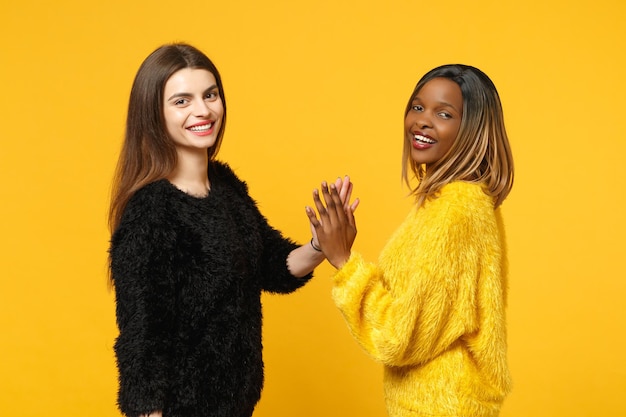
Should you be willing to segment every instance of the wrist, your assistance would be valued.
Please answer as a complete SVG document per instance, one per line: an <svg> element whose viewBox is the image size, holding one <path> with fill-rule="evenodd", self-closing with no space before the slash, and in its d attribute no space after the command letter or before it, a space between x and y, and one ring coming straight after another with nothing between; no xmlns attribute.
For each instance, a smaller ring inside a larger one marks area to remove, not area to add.
<svg viewBox="0 0 626 417"><path fill-rule="evenodd" d="M348 254L345 254L341 256L336 257L332 259L328 259L328 262L334 267L338 270L340 269L347 263L351 256L351 255L350 251Z"/></svg>
<svg viewBox="0 0 626 417"><path fill-rule="evenodd" d="M322 252L321 248L319 247L319 243L316 244L314 241L314 238L311 238L310 242L310 246L317 252Z"/></svg>

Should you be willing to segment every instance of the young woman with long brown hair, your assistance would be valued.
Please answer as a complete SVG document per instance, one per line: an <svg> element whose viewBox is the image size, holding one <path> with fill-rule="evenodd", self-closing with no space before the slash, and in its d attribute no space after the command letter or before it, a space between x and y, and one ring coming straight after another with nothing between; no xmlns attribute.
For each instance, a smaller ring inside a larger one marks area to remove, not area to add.
<svg viewBox="0 0 626 417"><path fill-rule="evenodd" d="M139 69L131 90L125 138L115 177L110 212L111 241L110 250L110 270L116 296L116 308L119 333L115 346L119 375L118 405L126 416L201 417L249 417L260 397L263 381L261 333L261 291L289 293L304 285L324 256L317 247L316 235L306 244L298 246L269 225L248 193L247 187L225 163L216 160L226 124L226 102L220 73L209 58L196 48L183 43L161 46L147 57ZM348 178L336 182L344 201L350 200L351 185Z"/></svg>

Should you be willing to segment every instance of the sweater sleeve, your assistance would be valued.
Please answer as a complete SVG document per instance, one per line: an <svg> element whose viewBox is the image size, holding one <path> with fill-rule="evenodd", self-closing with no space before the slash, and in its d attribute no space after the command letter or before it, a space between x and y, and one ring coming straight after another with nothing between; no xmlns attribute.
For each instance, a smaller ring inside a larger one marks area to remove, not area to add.
<svg viewBox="0 0 626 417"><path fill-rule="evenodd" d="M299 246L292 240L283 236L281 232L272 227L259 209L256 202L249 194L247 184L236 176L229 166L223 163L214 163L211 168L225 181L236 190L237 194L243 199L246 210L241 210L247 214L239 220L243 222L254 222L260 237L260 246L258 264L261 276L261 286L263 290L278 293L290 293L303 286L312 278L314 274L310 273L303 277L294 277L288 269L287 259L291 251Z"/></svg>
<svg viewBox="0 0 626 417"><path fill-rule="evenodd" d="M269 225L265 218L259 212L259 219L261 226L263 242L263 249L261 261L262 286L264 290L271 292L282 293L288 293L292 292L306 284L313 276L312 272L302 277L296 277L288 270L287 259L291 251L299 246L289 239L282 236L280 232Z"/></svg>
<svg viewBox="0 0 626 417"><path fill-rule="evenodd" d="M173 269L175 249L175 232L152 219L138 218L122 224L112 237L110 252L112 278L115 286L117 319L119 330L119 335L114 346L119 370L119 385L118 402L121 412L130 417L163 409L170 373L170 357L175 311Z"/></svg>
<svg viewBox="0 0 626 417"><path fill-rule="evenodd" d="M497 232L493 221L493 208L489 199L477 194L477 200L462 198L460 204L442 197L419 215L410 216L396 233L381 256L379 265L365 263L360 255L354 253L349 260L334 276L333 298L343 315L353 335L364 349L376 359L389 366L420 365L439 355L465 335L471 334L477 330L478 310L476 303L476 293L481 267L481 251L490 249L485 244Z"/></svg>

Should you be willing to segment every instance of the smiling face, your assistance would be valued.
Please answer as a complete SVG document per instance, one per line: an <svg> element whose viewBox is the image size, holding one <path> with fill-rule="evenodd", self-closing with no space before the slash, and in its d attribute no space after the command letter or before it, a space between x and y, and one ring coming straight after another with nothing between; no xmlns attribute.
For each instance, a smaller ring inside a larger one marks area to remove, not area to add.
<svg viewBox="0 0 626 417"><path fill-rule="evenodd" d="M215 77L212 73L204 69L185 68L176 72L169 78L164 87L164 101L163 110L166 130L178 150L193 151L200 151L204 152L216 144L224 113L224 108Z"/></svg>
<svg viewBox="0 0 626 417"><path fill-rule="evenodd" d="M441 159L450 150L459 132L463 111L463 98L461 90L458 84L446 78L434 78L426 83L414 97L405 118L405 132L406 140L411 144L411 159L418 164L425 164L427 168Z"/></svg>

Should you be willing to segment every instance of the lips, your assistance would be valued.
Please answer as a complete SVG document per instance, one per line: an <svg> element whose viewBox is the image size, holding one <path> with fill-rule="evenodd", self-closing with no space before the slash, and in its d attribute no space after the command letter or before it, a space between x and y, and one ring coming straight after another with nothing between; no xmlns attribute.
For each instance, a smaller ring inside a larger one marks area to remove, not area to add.
<svg viewBox="0 0 626 417"><path fill-rule="evenodd" d="M437 142L433 139L427 136L419 134L414 134L414 139L415 141L420 143L427 144L431 145L436 143Z"/></svg>
<svg viewBox="0 0 626 417"><path fill-rule="evenodd" d="M424 134L420 132L411 132L412 137L411 144L413 148L419 151L426 150L430 148L435 145L437 141L429 136Z"/></svg>
<svg viewBox="0 0 626 417"><path fill-rule="evenodd" d="M210 136L214 134L217 123L216 121L203 121L187 127L186 126L186 130L195 136L199 137Z"/></svg>
<svg viewBox="0 0 626 417"><path fill-rule="evenodd" d="M189 130L193 132L200 133L209 132L207 131L211 130L214 125L214 122L206 122L197 124L194 125L186 128Z"/></svg>

